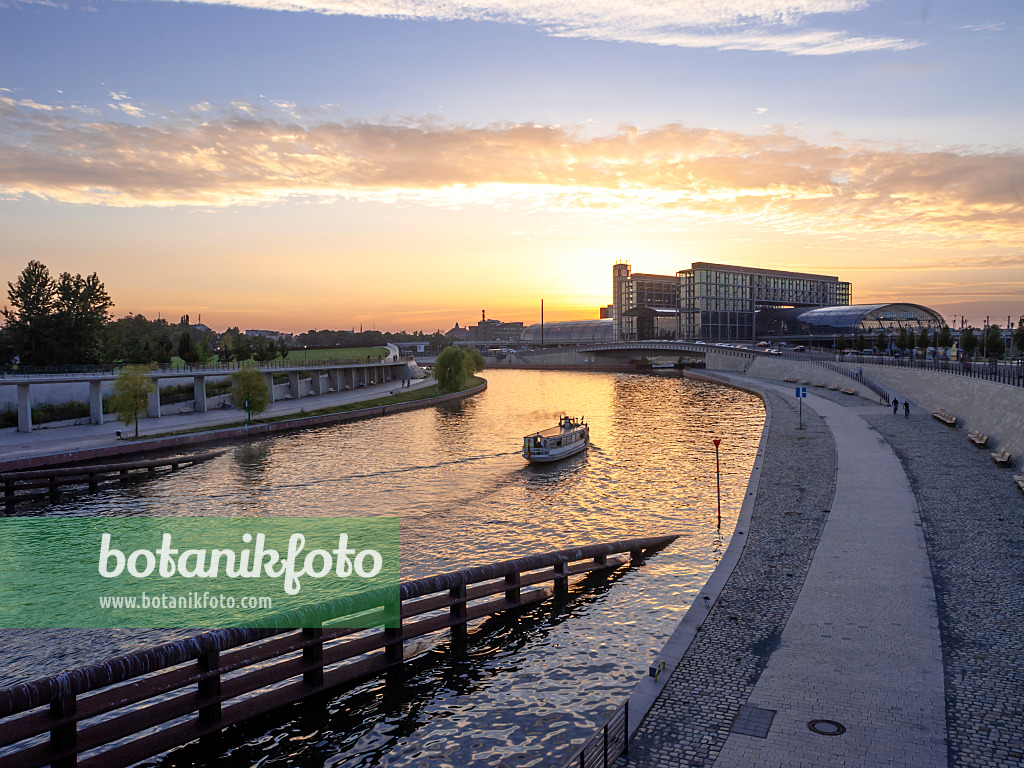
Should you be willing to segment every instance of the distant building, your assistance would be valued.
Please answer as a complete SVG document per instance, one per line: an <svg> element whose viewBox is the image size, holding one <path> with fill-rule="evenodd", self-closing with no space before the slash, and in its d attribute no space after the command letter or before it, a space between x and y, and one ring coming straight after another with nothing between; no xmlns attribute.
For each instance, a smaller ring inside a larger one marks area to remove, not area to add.
<svg viewBox="0 0 1024 768"><path fill-rule="evenodd" d="M609 305L601 307L599 317L602 319L612 319L614 314L614 304L609 304Z"/></svg>
<svg viewBox="0 0 1024 768"><path fill-rule="evenodd" d="M250 329L244 331L244 335L248 337L265 337L277 341L283 338L290 338L291 334L284 333L279 331Z"/></svg>
<svg viewBox="0 0 1024 768"><path fill-rule="evenodd" d="M851 284L832 276L697 262L671 276L632 272L630 265L620 262L613 266L613 313L615 340L640 340L666 338L709 340L754 340L756 311L771 308L811 308L851 304Z"/></svg>
<svg viewBox="0 0 1024 768"><path fill-rule="evenodd" d="M466 328L461 328L457 322L455 326L444 334L446 338L452 339L457 341L460 340L468 340L470 337L470 331Z"/></svg>

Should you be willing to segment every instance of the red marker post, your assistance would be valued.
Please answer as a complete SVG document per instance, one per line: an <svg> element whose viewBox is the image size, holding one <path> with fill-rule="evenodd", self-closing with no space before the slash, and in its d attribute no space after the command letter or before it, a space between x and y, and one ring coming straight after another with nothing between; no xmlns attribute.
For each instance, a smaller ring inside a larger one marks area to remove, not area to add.
<svg viewBox="0 0 1024 768"><path fill-rule="evenodd" d="M718 530L721 531L721 500L720 477L719 444L720 446L721 439L717 438L713 440L716 451L716 473L717 489L718 511Z"/></svg>

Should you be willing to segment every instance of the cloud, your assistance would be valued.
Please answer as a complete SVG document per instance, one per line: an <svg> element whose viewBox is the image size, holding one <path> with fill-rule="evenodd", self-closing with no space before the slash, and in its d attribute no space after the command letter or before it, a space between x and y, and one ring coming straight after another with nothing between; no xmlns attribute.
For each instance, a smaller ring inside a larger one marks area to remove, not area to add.
<svg viewBox="0 0 1024 768"><path fill-rule="evenodd" d="M109 95L113 101L107 105L109 107L122 112L132 117L139 119L147 116L145 111L136 105L132 103L131 98L127 96L124 92L115 92L111 91Z"/></svg>
<svg viewBox="0 0 1024 768"><path fill-rule="evenodd" d="M765 230L856 241L869 233L881 249L891 244L948 245L971 249L999 247L1021 250L1024 227L1024 155L1019 152L922 151L874 143L820 144L779 131L751 135L672 124L646 131L627 126L596 138L572 127L531 124L461 125L436 120L389 122L303 122L245 105L245 111L213 110L200 114L170 115L152 124L91 120L63 111L31 106L0 94L0 197L32 196L70 203L117 206L221 206L338 199L457 207L471 205L612 217L657 219L679 230L726 222L738 234Z"/></svg>
<svg viewBox="0 0 1024 768"><path fill-rule="evenodd" d="M462 20L530 25L554 36L685 47L774 51L798 55L826 55L881 50L905 50L920 45L915 41L887 36L870 37L850 36L846 32L810 27L810 19L822 16L834 16L862 11L877 0L669 0L502 0L286 0L204 0L209 3L282 11L302 11L333 15L348 14L368 17L449 21Z"/></svg>

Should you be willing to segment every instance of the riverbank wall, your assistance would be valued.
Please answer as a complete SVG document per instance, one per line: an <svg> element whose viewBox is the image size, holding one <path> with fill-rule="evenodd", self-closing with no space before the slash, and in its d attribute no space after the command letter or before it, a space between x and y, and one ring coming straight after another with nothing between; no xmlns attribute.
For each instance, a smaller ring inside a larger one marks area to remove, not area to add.
<svg viewBox="0 0 1024 768"><path fill-rule="evenodd" d="M413 401L298 418L147 439L88 449L76 449L0 462L0 472L10 472L165 451L256 436L390 415L406 411L421 409L469 398L486 390L487 384L485 379L481 385L459 392Z"/></svg>

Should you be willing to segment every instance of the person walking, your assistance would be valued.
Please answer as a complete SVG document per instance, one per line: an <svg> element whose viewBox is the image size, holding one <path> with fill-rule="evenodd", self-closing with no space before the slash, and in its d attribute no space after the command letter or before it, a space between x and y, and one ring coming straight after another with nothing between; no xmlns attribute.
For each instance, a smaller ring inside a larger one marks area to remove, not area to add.
<svg viewBox="0 0 1024 768"><path fill-rule="evenodd" d="M899 403L898 399L894 399L893 402L893 414L896 415L898 411Z"/></svg>
<svg viewBox="0 0 1024 768"><path fill-rule="evenodd" d="M905 418L909 419L909 415L910 411L909 401L905 400L904 401L903 405L904 407L904 412Z"/></svg>

